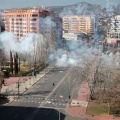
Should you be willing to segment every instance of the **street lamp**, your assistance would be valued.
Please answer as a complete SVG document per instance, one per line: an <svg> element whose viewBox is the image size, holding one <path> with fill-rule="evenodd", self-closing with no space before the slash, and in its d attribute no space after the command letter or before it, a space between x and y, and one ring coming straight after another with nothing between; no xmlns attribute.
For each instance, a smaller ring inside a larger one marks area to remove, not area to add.
<svg viewBox="0 0 120 120"><path fill-rule="evenodd" d="M22 77L20 77L18 81L18 97L19 99L19 91L20 84L19 80L20 81Z"/></svg>
<svg viewBox="0 0 120 120"><path fill-rule="evenodd" d="M59 112L59 120L60 120L60 111L58 107L58 106L53 103L52 103L57 109ZM52 102L49 101L47 101L45 102L50 104Z"/></svg>

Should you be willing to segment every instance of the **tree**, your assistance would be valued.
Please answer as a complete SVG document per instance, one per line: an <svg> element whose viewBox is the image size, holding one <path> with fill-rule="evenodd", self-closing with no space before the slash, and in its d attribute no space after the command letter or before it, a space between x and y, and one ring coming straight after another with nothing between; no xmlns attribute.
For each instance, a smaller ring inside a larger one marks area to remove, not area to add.
<svg viewBox="0 0 120 120"><path fill-rule="evenodd" d="M10 50L10 68L12 75L13 73L13 61L12 52Z"/></svg>
<svg viewBox="0 0 120 120"><path fill-rule="evenodd" d="M18 73L18 56L17 51L15 56L14 54L14 70L16 76Z"/></svg>
<svg viewBox="0 0 120 120"><path fill-rule="evenodd" d="M18 66L19 66L18 70L20 73L20 58L18 58Z"/></svg>
<svg viewBox="0 0 120 120"><path fill-rule="evenodd" d="M18 68L18 55L16 51L16 73L18 74L19 69Z"/></svg>
<svg viewBox="0 0 120 120"><path fill-rule="evenodd" d="M18 53L19 57L21 60L22 61L24 62L24 67L28 57L28 52L21 52L23 53Z"/></svg>

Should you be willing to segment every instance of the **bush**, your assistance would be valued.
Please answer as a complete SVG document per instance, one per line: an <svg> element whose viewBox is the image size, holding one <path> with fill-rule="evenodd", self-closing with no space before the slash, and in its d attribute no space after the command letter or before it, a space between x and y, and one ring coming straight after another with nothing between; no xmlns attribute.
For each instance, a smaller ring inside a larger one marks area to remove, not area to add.
<svg viewBox="0 0 120 120"><path fill-rule="evenodd" d="M10 68L7 67L2 70L3 72L3 77L6 78L10 76Z"/></svg>

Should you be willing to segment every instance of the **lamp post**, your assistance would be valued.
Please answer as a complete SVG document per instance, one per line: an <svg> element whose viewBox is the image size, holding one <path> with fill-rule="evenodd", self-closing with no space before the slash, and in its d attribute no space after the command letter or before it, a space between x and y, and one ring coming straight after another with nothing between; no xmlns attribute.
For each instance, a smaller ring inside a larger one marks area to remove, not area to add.
<svg viewBox="0 0 120 120"><path fill-rule="evenodd" d="M52 104L56 107L59 112L59 120L60 120L60 110L58 110L58 106L53 103ZM46 101L46 103L51 103L50 101Z"/></svg>
<svg viewBox="0 0 120 120"><path fill-rule="evenodd" d="M20 82L19 81L20 81L22 77L20 79L19 77L18 83L18 99L19 97L19 92Z"/></svg>

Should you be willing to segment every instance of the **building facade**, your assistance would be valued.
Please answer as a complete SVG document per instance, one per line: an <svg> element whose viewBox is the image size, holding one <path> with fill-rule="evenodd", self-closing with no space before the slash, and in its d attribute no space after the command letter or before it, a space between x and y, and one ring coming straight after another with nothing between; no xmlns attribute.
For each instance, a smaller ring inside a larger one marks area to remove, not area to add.
<svg viewBox="0 0 120 120"><path fill-rule="evenodd" d="M5 31L5 27L3 22L1 20L0 22L0 33Z"/></svg>
<svg viewBox="0 0 120 120"><path fill-rule="evenodd" d="M107 26L109 27L107 33L107 43L110 44L117 44L115 43L120 42L120 15L116 15L118 16L115 16L111 18L111 23Z"/></svg>
<svg viewBox="0 0 120 120"><path fill-rule="evenodd" d="M84 33L88 34L88 33L92 34L93 33L93 29L92 20L90 16L88 15L81 15L79 16L67 16L63 17L63 30L69 33L76 33L81 34L79 33Z"/></svg>
<svg viewBox="0 0 120 120"><path fill-rule="evenodd" d="M59 25L62 24L62 22L62 19L52 11L47 9L43 7L36 7L32 8L16 9L4 11L3 16L5 24L5 28L7 32L13 32L15 36L16 40L20 41L20 38L25 36L29 33L38 33L45 34L46 32L44 28L43 30L43 27L47 29L48 29L47 26L42 26L42 24L41 20L45 21L44 20L44 18L49 17L50 17L51 21L53 18L53 22L57 25L54 25L57 27L60 26L61 29L63 27ZM60 23L58 25L56 24L58 19L59 19ZM61 31L60 36L62 39L62 31ZM50 32L53 27L51 25L50 30ZM58 30L57 32L61 30L59 29Z"/></svg>

